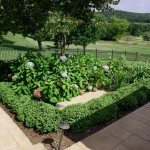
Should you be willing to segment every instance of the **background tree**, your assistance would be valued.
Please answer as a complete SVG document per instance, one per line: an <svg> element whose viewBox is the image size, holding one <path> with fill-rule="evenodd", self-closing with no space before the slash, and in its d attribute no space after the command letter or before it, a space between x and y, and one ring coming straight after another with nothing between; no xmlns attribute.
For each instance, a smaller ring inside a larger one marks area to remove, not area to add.
<svg viewBox="0 0 150 150"><path fill-rule="evenodd" d="M145 34L144 32L142 36L144 41L150 41L150 32L145 32Z"/></svg>
<svg viewBox="0 0 150 150"><path fill-rule="evenodd" d="M113 10L115 11L111 11L97 12L103 15L109 20L111 17L116 16L117 18L124 19L132 23L138 22L139 23L150 23L150 13L139 13L129 12L118 10Z"/></svg>
<svg viewBox="0 0 150 150"><path fill-rule="evenodd" d="M125 34L123 39L124 39L126 43L127 45L130 40L131 42L132 36L129 34L131 33L127 33Z"/></svg>
<svg viewBox="0 0 150 150"><path fill-rule="evenodd" d="M46 40L50 40L52 41L56 39L54 38L58 36L58 39L61 39L56 41L57 45L58 45L62 48L65 48L66 42L66 38L69 33L71 29L73 29L78 22L78 21L73 18L72 18L69 16L63 16L64 14L62 12L54 11L49 13L48 17L44 25L41 29L37 30L32 34L29 35L29 37L33 38L33 39L38 41L39 49L40 51L42 48L42 44L41 42Z"/></svg>
<svg viewBox="0 0 150 150"><path fill-rule="evenodd" d="M30 0L19 0L21 1L15 0L2 0L0 6L3 9L0 9L1 14L0 17L3 18L0 23L3 27L2 26L1 32L4 31L10 31L14 33L18 33L23 35L26 36L31 36L38 41L39 49L41 49L41 41L46 37L42 36L45 35L45 26L46 22L49 17L49 12L58 11L63 13L62 18L67 18L68 16L87 22L93 17L94 13L93 9L107 9L108 3L113 3L120 0L106 0L102 1L98 0L69 0L71 1L65 0L43 0L45 1L37 0L36 1ZM66 37L64 36L63 41L65 41Z"/></svg>
<svg viewBox="0 0 150 150"><path fill-rule="evenodd" d="M114 16L113 18L112 16L108 22L106 20L106 23L105 21L103 25L105 29L105 34L102 35L101 39L106 40L116 40L125 34L129 26L129 22L128 21L124 19L120 19Z"/></svg>
<svg viewBox="0 0 150 150"><path fill-rule="evenodd" d="M95 43L98 39L99 41L99 27L96 22L91 22L87 23L83 23L79 25L71 32L72 40L74 45L79 45L83 47L84 53L85 55L85 50L87 45L91 43Z"/></svg>

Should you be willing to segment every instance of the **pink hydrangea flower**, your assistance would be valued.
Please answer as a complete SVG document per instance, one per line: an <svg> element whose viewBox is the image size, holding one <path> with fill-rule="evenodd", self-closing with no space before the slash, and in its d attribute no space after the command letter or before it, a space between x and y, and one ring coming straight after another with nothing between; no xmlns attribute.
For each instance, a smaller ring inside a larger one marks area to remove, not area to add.
<svg viewBox="0 0 150 150"><path fill-rule="evenodd" d="M41 97L41 90L38 88L33 90L33 94L35 98L40 99Z"/></svg>

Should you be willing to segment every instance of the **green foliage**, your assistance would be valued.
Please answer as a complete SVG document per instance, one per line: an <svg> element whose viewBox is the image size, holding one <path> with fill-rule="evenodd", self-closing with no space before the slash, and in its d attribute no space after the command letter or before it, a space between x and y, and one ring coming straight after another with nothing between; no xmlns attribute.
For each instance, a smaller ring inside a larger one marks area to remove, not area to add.
<svg viewBox="0 0 150 150"><path fill-rule="evenodd" d="M104 22L102 25L103 28L104 26L104 30L105 29L103 33L105 33L99 38L106 40L116 40L122 36L124 35L127 30L129 26L129 22L128 21L124 19L120 19L116 17L111 17L109 21L108 22Z"/></svg>
<svg viewBox="0 0 150 150"><path fill-rule="evenodd" d="M150 32L147 32L143 33L143 40L146 41L150 41Z"/></svg>
<svg viewBox="0 0 150 150"><path fill-rule="evenodd" d="M44 132L50 132L57 131L58 129L58 124L60 123L61 119L60 115L60 111L58 110L54 107L49 104L32 100L31 99L29 96L22 95L20 96L15 95L15 94L12 88L11 87L10 89L11 85L7 83L1 82L0 85L0 101L9 107L16 115L18 119L24 123L26 127L35 128L39 131Z"/></svg>
<svg viewBox="0 0 150 150"><path fill-rule="evenodd" d="M112 3L117 0L107 0L103 1L95 0L84 0L76 2L77 1L72 0L68 1L69 0L46 0L42 1L38 0L37 1L25 0L27 1L21 0L18 4L18 0L8 1L10 0L1 0L0 7L0 17L3 19L0 19L0 25L2 25L2 27L0 33L6 31L6 32L10 30L14 33L21 33L24 35L32 34L33 35L39 30L44 27L44 25L48 17L50 11L55 11L59 10L59 11L63 12L64 15L68 15L68 14L72 17L79 19L88 21L92 18L94 13L93 12L91 8L93 7L99 9L101 9L109 3ZM9 4L9 5L6 4L10 3ZM92 4L93 6L90 5Z"/></svg>
<svg viewBox="0 0 150 150"><path fill-rule="evenodd" d="M7 106L15 113L17 118L24 123L27 127L34 128L41 132L48 132L57 131L58 125L61 121L65 121L71 125L71 130L78 133L86 131L93 125L105 123L107 121L109 121L117 116L118 112L124 110L133 110L139 106L144 104L149 101L150 97L150 77L149 79L143 80L119 89L116 91L108 93L99 98L84 104L73 105L68 107L61 111L54 107L49 104L32 100L29 96L23 95L20 96L15 94L13 89L11 88L12 84L1 82L0 85L0 102L4 103Z"/></svg>
<svg viewBox="0 0 150 150"><path fill-rule="evenodd" d="M40 41L50 40L54 40L54 37L58 35L58 34L62 34L64 37L64 35L67 36L70 32L78 23L78 21L68 15L64 15L63 12L59 11L53 11L52 13L52 11L48 13L47 19L43 27L36 31L35 32L35 33L28 36L35 40ZM62 42L64 41L59 41ZM61 38L63 38L62 36ZM58 40L57 42L59 42ZM60 42L59 44L61 44Z"/></svg>
<svg viewBox="0 0 150 150"><path fill-rule="evenodd" d="M88 91L88 87L92 85L92 88L112 90L112 91L117 89L128 84L138 81L139 79L150 78L150 64L143 65L131 66L127 64L125 60L121 59L116 60L116 59L109 60L106 64L101 62L100 60L90 56L74 56L66 58L66 55L63 62L58 55L53 55L49 57L44 57L39 53L35 54L31 53L27 53L24 57L20 57L13 62L12 69L14 74L12 78L13 82L13 90L19 94L23 94L30 95L34 98L33 90L40 89L41 95L42 95L39 100L55 105L58 102L69 100L73 97L79 95L80 91L83 90ZM109 67L108 71L104 72L104 66ZM34 66L33 67L28 65L28 63Z"/></svg>
<svg viewBox="0 0 150 150"><path fill-rule="evenodd" d="M150 23L150 13L136 13L123 11L117 10L113 11L107 11L100 13L103 15L107 18L109 19L110 17L115 16L119 18L129 20L127 21L134 23L132 22L146 23Z"/></svg>
<svg viewBox="0 0 150 150"><path fill-rule="evenodd" d="M72 0L68 1L69 0L59 0L55 2L58 4L57 5L62 12L64 12L64 14L71 14L69 15L80 20L82 20L86 22L88 22L94 15L95 11L92 9L96 9L95 8L100 11L101 10L107 10L108 8L108 4L119 4L117 3L121 0L106 0L102 1L96 0L80 0L76 1Z"/></svg>
<svg viewBox="0 0 150 150"><path fill-rule="evenodd" d="M99 40L99 28L97 24L95 23L97 22L93 22L89 23L83 23L79 25L71 32L72 42L74 45L78 45L82 46L85 51L86 46L91 43L94 43Z"/></svg>
<svg viewBox="0 0 150 150"><path fill-rule="evenodd" d="M142 33L146 32L150 32L150 24L142 23L134 23L130 24L130 25L128 29L128 31L129 31L131 35L136 36L141 36L142 34Z"/></svg>
<svg viewBox="0 0 150 150"><path fill-rule="evenodd" d="M145 103L149 101L150 97L150 88L146 87L144 83L149 83L146 85L150 85L150 79L148 79L143 82L142 80L140 83L135 83L125 87L121 88L114 92L111 92L99 98L85 104L82 104L70 106L64 109L62 114L63 120L64 120L70 124L71 126L72 131L79 133L82 132L86 131L92 126L96 124L101 124L114 118L115 118L118 113L118 111L127 110L132 110Z"/></svg>
<svg viewBox="0 0 150 150"><path fill-rule="evenodd" d="M72 58L68 58L66 62L62 62L58 56L53 56L46 58L40 54L36 54L28 53L27 55L18 59L14 62L12 67L14 75L12 78L14 84L13 89L19 94L25 94L33 96L33 90L39 88L42 94L41 100L50 103L55 104L61 101L69 100L73 97L78 95L81 90L88 90L88 86L92 86L94 88L98 88L98 89L102 88L110 90L115 90L123 86L137 81L141 79L148 78L150 77L150 65L147 63L135 65L136 66L126 64L124 60L111 60L106 63L110 68L109 72L105 73L103 70L103 65L105 65L101 61L89 56L77 56ZM63 78L60 73L65 71L69 72L68 73L68 78ZM35 66L31 68L26 64L29 62L33 62Z"/></svg>
<svg viewBox="0 0 150 150"><path fill-rule="evenodd" d="M149 78L150 78L150 64L148 63L143 63L145 64L141 63L140 63L133 65L134 64L129 64L128 66L128 70L129 70L127 75L126 78L127 79L129 83L133 83L138 81L142 79Z"/></svg>
<svg viewBox="0 0 150 150"><path fill-rule="evenodd" d="M98 124L103 123L107 121L112 119L112 118L116 117L117 113L117 109L116 105L112 99L111 99L110 95L106 95L108 96L104 96L100 99L96 100L94 100L85 104L82 104L70 106L64 109L62 115L63 119L71 125L71 130L78 133L83 132L88 130L88 128L95 124Z"/></svg>

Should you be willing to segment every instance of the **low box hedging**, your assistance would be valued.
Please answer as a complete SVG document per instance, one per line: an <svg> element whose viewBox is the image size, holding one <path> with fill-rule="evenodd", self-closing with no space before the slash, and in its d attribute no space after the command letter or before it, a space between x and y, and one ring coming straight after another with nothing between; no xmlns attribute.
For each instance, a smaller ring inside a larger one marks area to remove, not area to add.
<svg viewBox="0 0 150 150"><path fill-rule="evenodd" d="M10 84L9 83L1 82L0 85L0 101L10 108L16 115L17 118L24 123L26 127L32 127L37 129L37 130L42 132L57 131L58 127L59 122L60 124L61 119L60 110L56 109L55 107L50 105L43 102L39 102L37 101L31 100L31 98L27 96L19 96L15 95L14 91L10 88Z"/></svg>
<svg viewBox="0 0 150 150"><path fill-rule="evenodd" d="M111 92L97 99L91 101L85 104L81 104L75 105L70 106L61 111L55 107L49 104L42 102L31 100L30 96L23 96L15 95L14 91L10 87L10 83L0 82L0 101L6 105L15 113L17 118L21 121L24 122L25 126L30 127L36 128L39 132L48 132L57 131L58 125L61 121L65 121L69 123L72 131L77 132L82 132L87 130L93 125L97 124L101 124L112 119L116 117L118 113L118 111L135 109L137 107L145 103L150 100L150 79L146 79L146 80L135 83L125 87L118 89L117 91Z"/></svg>
<svg viewBox="0 0 150 150"><path fill-rule="evenodd" d="M114 92L111 92L99 98L85 104L80 105L82 104L67 107L67 108L63 110L63 114L62 118L71 125L71 127L72 131L76 132L80 132L85 131L90 127L93 125L97 124L101 124L112 119L116 117L118 111L125 110L129 110L134 109L150 100L150 79L147 79L147 80L132 84L126 87L121 88Z"/></svg>

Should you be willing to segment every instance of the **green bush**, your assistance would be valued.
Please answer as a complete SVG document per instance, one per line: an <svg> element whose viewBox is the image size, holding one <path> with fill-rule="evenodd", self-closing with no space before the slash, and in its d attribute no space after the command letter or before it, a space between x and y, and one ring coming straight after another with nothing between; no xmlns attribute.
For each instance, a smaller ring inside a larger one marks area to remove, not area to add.
<svg viewBox="0 0 150 150"><path fill-rule="evenodd" d="M62 111L51 105L43 102L33 100L28 96L25 95L17 96L12 89L10 83L6 83L2 82L0 84L0 101L6 105L15 113L17 118L25 124L25 126L35 128L41 132L48 132L57 131L58 127L58 124L62 121L69 123L73 132L78 132L78 133L86 131L93 125L105 123L107 121L109 121L117 116L118 112L124 110L132 110L144 104L150 100L150 79L146 79L121 88L115 91L108 93L97 99L91 101L84 104L81 104L69 106Z"/></svg>
<svg viewBox="0 0 150 150"><path fill-rule="evenodd" d="M70 106L63 110L62 115L63 119L71 125L71 129L75 132L81 132L85 131L91 126L95 124L103 123L115 117L116 117L117 113L117 107L116 103L112 100L111 95L106 95L108 96L104 96L99 100L94 100L90 102L89 103L76 105Z"/></svg>
<svg viewBox="0 0 150 150"><path fill-rule="evenodd" d="M146 80L139 83L135 83L125 87L119 89L113 92L109 92L109 93L97 99L92 101L85 104L76 105L70 106L64 109L62 114L62 118L71 125L71 129L75 132L80 132L87 131L88 128L95 124L101 124L112 119L113 118L117 116L118 111L127 110L132 110L145 103L149 100L150 100L150 88L146 85L150 85L150 84L145 85L145 84L149 82L150 83L150 78Z"/></svg>
<svg viewBox="0 0 150 150"><path fill-rule="evenodd" d="M39 53L35 54L31 53L27 53L24 57L20 57L13 62L12 68L14 75L12 78L13 82L13 88L17 94L24 94L33 96L33 89L40 89L41 95L40 100L55 105L57 102L69 100L73 97L79 95L81 89L87 91L89 86L100 89L100 88L104 88L110 90L115 90L120 87L124 85L124 78L127 74L127 70L125 70L127 67L124 60L121 59L117 60L111 60L106 63L108 64L103 64L100 60L90 56L74 56L66 58L62 61L58 55L53 55L49 57L44 57ZM104 66L109 68L107 72L104 71ZM66 77L62 77L62 73L64 73Z"/></svg>
<svg viewBox="0 0 150 150"><path fill-rule="evenodd" d="M150 41L150 32L147 32L143 33L143 40L146 41Z"/></svg>
<svg viewBox="0 0 150 150"><path fill-rule="evenodd" d="M29 96L19 96L15 95L14 91L10 88L10 84L8 83L1 82L0 85L0 101L10 108L16 115L17 118L24 123L26 127L32 127L42 132L46 132L57 131L58 127L58 124L61 122L60 111L52 105L41 102L36 101L32 100L31 99Z"/></svg>

